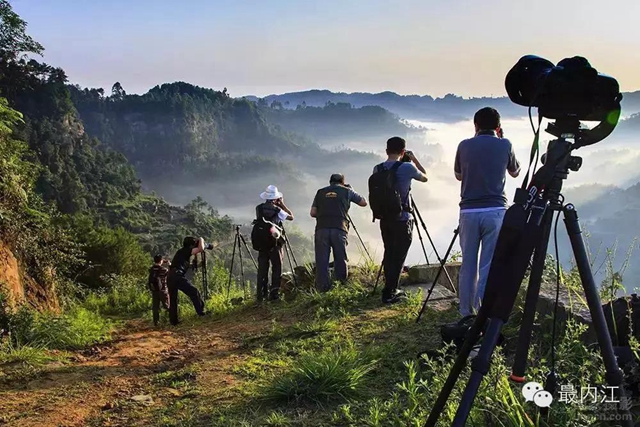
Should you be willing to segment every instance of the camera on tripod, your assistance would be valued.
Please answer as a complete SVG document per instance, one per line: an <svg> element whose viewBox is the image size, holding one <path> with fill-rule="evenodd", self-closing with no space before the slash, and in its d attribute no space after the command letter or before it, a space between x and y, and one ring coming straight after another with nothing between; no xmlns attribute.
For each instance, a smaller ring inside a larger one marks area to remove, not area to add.
<svg viewBox="0 0 640 427"><path fill-rule="evenodd" d="M537 158L540 126L535 132L530 165L533 169L531 180L527 174L521 188L517 189L513 204L505 214L491 263L481 307L473 324L469 327L455 362L424 426L435 427L477 341L482 338L480 349L471 362L471 373L452 422L451 427L464 427L483 379L489 371L492 355L499 341L503 325L509 320L529 265L530 270L516 353L510 379L519 383L525 383L525 373L547 251L555 214L562 213L602 356L607 384L616 390L617 401L624 400L623 374L618 365L602 308L598 288L594 280L575 206L566 202L561 194L563 181L567 179L569 170L578 171L582 165L582 158L570 155L573 150L599 142L612 133L620 118L622 97L618 83L614 78L598 73L585 58L575 57L561 60L556 67L548 60L527 54L506 75L505 85L510 99L516 104L538 108L540 125L543 117L553 120L545 131L558 138L549 143L547 151L542 157L543 166L536 170L533 161ZM553 395L558 385L554 356L544 389ZM628 408L619 407L617 413L625 427L632 427L632 417ZM601 122L590 129L581 127L580 120ZM555 346L555 314L551 346ZM557 285L559 290L561 276L558 271ZM548 412L543 408L540 415L547 416Z"/></svg>

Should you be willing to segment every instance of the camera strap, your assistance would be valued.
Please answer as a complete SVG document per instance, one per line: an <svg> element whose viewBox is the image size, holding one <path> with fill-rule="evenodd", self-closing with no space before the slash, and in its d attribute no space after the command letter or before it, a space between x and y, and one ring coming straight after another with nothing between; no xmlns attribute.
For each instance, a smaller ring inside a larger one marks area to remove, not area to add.
<svg viewBox="0 0 640 427"><path fill-rule="evenodd" d="M528 187L529 178L530 174L535 173L535 165L532 171L532 167L534 160L537 156L539 152L539 144L541 124L543 116L539 114L538 117L538 126L535 131L534 138L530 153L530 160L526 175L525 176L521 188L526 190Z"/></svg>

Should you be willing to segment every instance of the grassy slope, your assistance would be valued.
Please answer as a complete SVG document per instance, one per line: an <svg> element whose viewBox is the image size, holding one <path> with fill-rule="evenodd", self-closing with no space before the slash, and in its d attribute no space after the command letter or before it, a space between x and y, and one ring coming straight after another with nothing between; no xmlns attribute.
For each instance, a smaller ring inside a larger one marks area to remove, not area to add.
<svg viewBox="0 0 640 427"><path fill-rule="evenodd" d="M421 325L415 325L413 314L417 308L418 300L393 308L379 306L379 297L350 289L323 296L304 296L293 301L256 307L251 304L237 308L229 315L216 319L187 319L181 327L150 330L148 322L129 321L112 342L47 365L39 370L37 377L28 376L22 381L5 383L0 390L3 397L0 408L8 425L56 425L63 418L71 425L237 425L279 424L285 420L296 425L327 425L339 410L342 399L319 403L305 400L287 402L264 399L273 389L273 383L305 356L337 351L362 355L369 360L378 360L373 370L358 387L358 400L365 401L375 397L385 398L406 375L403 361L414 358L419 351L436 348L439 340L435 312ZM151 395L155 403L146 406L129 400L134 395ZM456 317L450 309L438 315L438 322Z"/></svg>
<svg viewBox="0 0 640 427"><path fill-rule="evenodd" d="M420 299L417 294L406 303L391 307L380 305L378 296L355 283L323 295L301 293L294 300L256 306L252 301L235 306L226 295L226 278L220 273L219 281L211 281L214 292L207 305L215 317L197 318L183 296L181 306L182 325L173 329L165 324L156 330L150 327L147 293L136 306L125 308L132 314L145 312L145 319L124 320L110 342L64 354L44 352L55 359L52 363L24 354L25 362L0 363L0 419L10 426L247 426L270 425L310 426L401 426L422 424L452 364L448 359L417 359L418 353L440 347L439 326L457 319L457 308L441 302L437 310L429 309L420 325L414 322ZM546 426L531 403L524 403L518 385L510 385L507 380L510 362L498 351L478 396L472 415L473 425ZM571 324L560 333L557 350L558 371L562 376L560 384L572 384L577 388L604 383L600 356L580 343L584 328ZM597 425L588 407L554 404L551 426ZM126 301L138 298L120 293L121 301L93 299L86 307L105 315L123 313ZM530 378L544 382L548 354L535 347L531 354ZM448 426L460 397L460 390L455 390L440 425ZM505 329L507 355L512 354L518 321L517 314L512 325ZM538 344L550 341L547 326L533 337ZM242 295L242 289L232 288L231 299Z"/></svg>

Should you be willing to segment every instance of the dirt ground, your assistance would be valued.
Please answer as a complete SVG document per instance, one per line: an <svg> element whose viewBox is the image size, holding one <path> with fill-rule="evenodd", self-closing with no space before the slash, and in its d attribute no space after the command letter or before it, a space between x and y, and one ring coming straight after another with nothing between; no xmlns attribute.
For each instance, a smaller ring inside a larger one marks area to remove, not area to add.
<svg viewBox="0 0 640 427"><path fill-rule="evenodd" d="M206 392L216 398L224 399L228 388L234 384L233 366L243 357L242 337L258 334L270 326L268 315L263 309L255 309L241 318L236 315L220 320L200 319L187 325L153 328L150 322L140 320L130 321L116 333L113 340L106 344L73 354L69 363L53 362L34 378L23 381L14 381L0 385L0 425L27 427L105 425L150 425L144 413L151 413L150 409L167 404L169 400L181 398L181 391L151 383L154 377L163 372L174 371L195 363L199 364L198 382L207 384ZM104 415L124 402L138 404L140 408L133 420L121 412L112 417Z"/></svg>

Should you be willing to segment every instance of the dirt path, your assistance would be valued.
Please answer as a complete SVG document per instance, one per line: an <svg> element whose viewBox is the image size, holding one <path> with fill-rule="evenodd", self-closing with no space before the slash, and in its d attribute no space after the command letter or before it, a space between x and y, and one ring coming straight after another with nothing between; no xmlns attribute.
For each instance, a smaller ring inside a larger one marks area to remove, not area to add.
<svg viewBox="0 0 640 427"><path fill-rule="evenodd" d="M231 369L242 355L242 336L259 333L269 327L268 313L261 309L253 309L249 315L236 314L223 320L199 319L190 325L171 328L154 329L148 322L130 321L109 343L91 350L74 354L71 363L55 363L48 366L43 374L29 381L0 385L0 425L28 427L35 426L82 426L96 424L94 420L99 419L98 425L150 425L142 413L140 420L131 420L116 410L125 402L131 403L134 396L152 397L150 401L134 403L148 407L158 407L167 403L167 399L178 397L178 391L167 387L160 387L152 383L154 377L163 372L174 371L195 363L203 365L200 374L209 385L208 390L216 390L217 398L224 399L226 389L232 386L235 380ZM113 416L104 413L114 412Z"/></svg>

